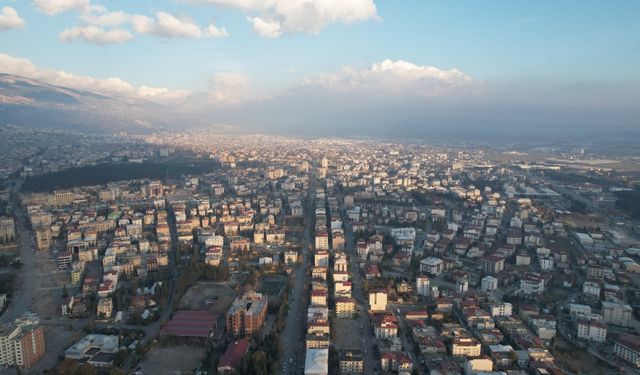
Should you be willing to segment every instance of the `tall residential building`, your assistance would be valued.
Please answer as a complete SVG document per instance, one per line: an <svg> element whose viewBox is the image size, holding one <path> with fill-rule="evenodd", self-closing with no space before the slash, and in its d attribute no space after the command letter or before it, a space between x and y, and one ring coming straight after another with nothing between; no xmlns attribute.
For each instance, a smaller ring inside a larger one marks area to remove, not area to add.
<svg viewBox="0 0 640 375"><path fill-rule="evenodd" d="M539 294L544 291L544 279L539 275L530 273L523 276L520 281L520 287L519 292L528 295Z"/></svg>
<svg viewBox="0 0 640 375"><path fill-rule="evenodd" d="M314 265L318 267L328 267L329 265L329 253L325 250L319 250L314 253Z"/></svg>
<svg viewBox="0 0 640 375"><path fill-rule="evenodd" d="M12 217L2 216L0 219L0 245L14 242L16 237L14 221Z"/></svg>
<svg viewBox="0 0 640 375"><path fill-rule="evenodd" d="M324 168L328 168L329 164L329 160L325 157L324 156L321 160L321 167Z"/></svg>
<svg viewBox="0 0 640 375"><path fill-rule="evenodd" d="M601 343L606 341L607 329L607 325L604 323L594 319L589 319L579 318L576 323L577 335L578 338Z"/></svg>
<svg viewBox="0 0 640 375"><path fill-rule="evenodd" d="M498 288L498 279L492 276L485 276L481 281L481 290L484 291L492 291Z"/></svg>
<svg viewBox="0 0 640 375"><path fill-rule="evenodd" d="M418 295L427 296L430 294L430 281L428 277L424 276L420 276L416 278L416 290Z"/></svg>
<svg viewBox="0 0 640 375"><path fill-rule="evenodd" d="M636 367L640 367L640 337L628 334L622 334L615 343L614 348L614 352L616 356L625 361Z"/></svg>
<svg viewBox="0 0 640 375"><path fill-rule="evenodd" d="M501 316L511 316L513 308L512 309L512 304L507 302L501 302L499 303L493 303L489 304L487 309L489 313L490 313L492 317Z"/></svg>
<svg viewBox="0 0 640 375"><path fill-rule="evenodd" d="M339 359L340 374L358 374L363 373L363 354L361 349L343 349L338 353Z"/></svg>
<svg viewBox="0 0 640 375"><path fill-rule="evenodd" d="M44 330L39 324L39 318L34 313L25 313L23 316L11 322L5 323L0 329L0 366L4 367L15 366L22 368L31 368L45 353L45 347Z"/></svg>
<svg viewBox="0 0 640 375"><path fill-rule="evenodd" d="M264 322L267 312L267 298L260 293L252 292L247 292L242 296L237 298L230 307L227 313L227 331L235 336L250 335L261 328Z"/></svg>
<svg viewBox="0 0 640 375"><path fill-rule="evenodd" d="M315 235L315 248L319 250L322 249L328 250L329 248L329 237L327 232L325 231L317 231Z"/></svg>
<svg viewBox="0 0 640 375"><path fill-rule="evenodd" d="M159 181L151 181L148 185L148 191L147 189L148 196L149 198L162 197L164 193L162 183Z"/></svg>
<svg viewBox="0 0 640 375"><path fill-rule="evenodd" d="M453 340L451 348L451 354L454 356L479 357L481 354L481 343L474 338L466 337L460 337Z"/></svg>
<svg viewBox="0 0 640 375"><path fill-rule="evenodd" d="M631 318L632 310L631 306L624 304L608 302L602 302L602 310L603 322L625 327L629 327L631 323Z"/></svg>
<svg viewBox="0 0 640 375"><path fill-rule="evenodd" d="M369 293L369 311L385 311L387 303L387 293L383 291L378 291Z"/></svg>
<svg viewBox="0 0 640 375"><path fill-rule="evenodd" d="M70 191L56 191L54 194L54 203L59 206L68 205L74 202L75 198L75 193L74 193Z"/></svg>
<svg viewBox="0 0 640 375"><path fill-rule="evenodd" d="M490 275L494 275L504 270L504 259L502 256L494 255L488 255L481 259L481 263L482 267L484 273Z"/></svg>
<svg viewBox="0 0 640 375"><path fill-rule="evenodd" d="M36 247L40 250L48 250L51 245L51 231L49 225L44 225L36 227L35 231L36 237Z"/></svg>

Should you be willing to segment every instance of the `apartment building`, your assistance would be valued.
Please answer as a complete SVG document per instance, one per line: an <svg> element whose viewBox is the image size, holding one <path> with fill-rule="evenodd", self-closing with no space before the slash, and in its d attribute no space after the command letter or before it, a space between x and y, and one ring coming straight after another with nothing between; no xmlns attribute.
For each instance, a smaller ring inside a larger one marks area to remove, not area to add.
<svg viewBox="0 0 640 375"><path fill-rule="evenodd" d="M344 349L339 352L339 365L341 374L359 374L363 373L363 355L361 349Z"/></svg>
<svg viewBox="0 0 640 375"><path fill-rule="evenodd" d="M430 294L430 281L428 277L424 276L419 276L417 277L416 278L416 291L418 295L427 296Z"/></svg>
<svg viewBox="0 0 640 375"><path fill-rule="evenodd" d="M227 313L227 332L231 333L236 337L246 335L250 335L261 328L264 322L267 312L267 298L260 293L252 292L247 292L242 296L237 298L230 307Z"/></svg>
<svg viewBox="0 0 640 375"><path fill-rule="evenodd" d="M2 216L0 219L0 245L14 242L16 237L14 221L12 217Z"/></svg>
<svg viewBox="0 0 640 375"><path fill-rule="evenodd" d="M579 318L576 323L577 335L578 339L589 340L589 341L601 343L606 341L607 329L607 325L604 323L594 319L587 319Z"/></svg>
<svg viewBox="0 0 640 375"><path fill-rule="evenodd" d="M49 225L42 225L35 228L36 242L36 246L38 250L47 250L51 247L52 235Z"/></svg>
<svg viewBox="0 0 640 375"><path fill-rule="evenodd" d="M602 302L602 310L603 322L624 327L629 327L631 323L631 318L632 310L631 306L624 304L609 302Z"/></svg>
<svg viewBox="0 0 640 375"><path fill-rule="evenodd" d="M538 275L532 274L526 274L520 281L520 292L527 295L538 294L542 293L544 290L544 279Z"/></svg>
<svg viewBox="0 0 640 375"><path fill-rule="evenodd" d="M640 367L640 337L627 334L622 334L615 343L614 348L614 354L621 359L630 364L636 367Z"/></svg>
<svg viewBox="0 0 640 375"><path fill-rule="evenodd" d="M512 304L507 302L502 302L504 303L493 303L488 306L488 311L492 317L501 316L511 316L512 314L513 309Z"/></svg>
<svg viewBox="0 0 640 375"><path fill-rule="evenodd" d="M481 264L484 274L490 275L494 275L504 270L504 257L497 255L490 255L481 259Z"/></svg>
<svg viewBox="0 0 640 375"><path fill-rule="evenodd" d="M26 313L25 315L11 322L4 324L0 329L0 366L5 367L16 366L20 368L31 368L45 353L45 345L44 330L39 324L39 319L36 314Z"/></svg>
<svg viewBox="0 0 640 375"><path fill-rule="evenodd" d="M458 338L455 338L452 343L452 355L455 356L476 357L480 356L481 352L481 345L479 341L473 338L467 337L462 337Z"/></svg>
<svg viewBox="0 0 640 375"><path fill-rule="evenodd" d="M385 311L387 303L387 293L383 291L378 291L369 293L369 311Z"/></svg>
<svg viewBox="0 0 640 375"><path fill-rule="evenodd" d="M345 297L337 297L335 303L336 316L339 318L352 318L356 311L356 303L353 298Z"/></svg>

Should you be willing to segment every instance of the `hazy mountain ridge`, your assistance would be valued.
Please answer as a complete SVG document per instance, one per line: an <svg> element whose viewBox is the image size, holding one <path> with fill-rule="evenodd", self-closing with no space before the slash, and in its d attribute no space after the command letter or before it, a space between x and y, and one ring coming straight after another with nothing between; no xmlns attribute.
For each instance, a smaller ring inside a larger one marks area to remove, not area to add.
<svg viewBox="0 0 640 375"><path fill-rule="evenodd" d="M166 107L156 103L139 99L115 96L109 96L93 92L58 86L31 79L13 75L0 73L0 122L33 127L69 129L92 132L109 133L122 131L133 132L144 132L155 129L161 129L169 125L163 118L163 113L167 111Z"/></svg>

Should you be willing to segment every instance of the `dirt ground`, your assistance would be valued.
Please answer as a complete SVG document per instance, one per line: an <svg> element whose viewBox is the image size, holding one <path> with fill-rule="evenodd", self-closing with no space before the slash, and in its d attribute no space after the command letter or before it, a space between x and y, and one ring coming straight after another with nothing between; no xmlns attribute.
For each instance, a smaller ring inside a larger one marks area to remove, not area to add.
<svg viewBox="0 0 640 375"><path fill-rule="evenodd" d="M227 310L237 295L236 292L225 285L220 283L210 283L199 283L190 288L184 295L179 304L179 309L200 310L205 309L220 314L224 314Z"/></svg>
<svg viewBox="0 0 640 375"><path fill-rule="evenodd" d="M360 326L359 320L353 319L344 319L336 318L333 325L334 339L334 344L337 349L349 349L360 348L362 347Z"/></svg>
<svg viewBox="0 0 640 375"><path fill-rule="evenodd" d="M172 347L153 347L142 360L139 365L142 373L146 374L169 375L192 374L194 370L198 367L205 355L205 349L200 347L184 346L176 346Z"/></svg>
<svg viewBox="0 0 640 375"><path fill-rule="evenodd" d="M614 370L599 361L585 351L574 347L570 345L560 338L559 338L556 345L555 357L558 363L562 368L575 374L594 375L614 373Z"/></svg>

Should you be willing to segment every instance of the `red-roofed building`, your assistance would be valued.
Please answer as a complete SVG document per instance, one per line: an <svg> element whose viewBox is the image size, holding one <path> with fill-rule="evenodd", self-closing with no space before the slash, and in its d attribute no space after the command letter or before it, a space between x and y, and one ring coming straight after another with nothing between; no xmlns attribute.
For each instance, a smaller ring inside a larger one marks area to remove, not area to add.
<svg viewBox="0 0 640 375"><path fill-rule="evenodd" d="M367 280L375 279L376 278L380 278L382 275L378 265L374 264L368 264L364 266L364 268L365 276Z"/></svg>
<svg viewBox="0 0 640 375"><path fill-rule="evenodd" d="M164 326L160 332L160 336L175 336L189 338L195 338L208 339L212 334L214 329L217 327L220 316L208 311L200 311L180 310L175 313L170 321Z"/></svg>
<svg viewBox="0 0 640 375"><path fill-rule="evenodd" d="M376 339L385 339L397 337L398 329L397 318L392 314L386 313L384 314L377 314L373 316L374 332Z"/></svg>
<svg viewBox="0 0 640 375"><path fill-rule="evenodd" d="M249 341L246 337L230 344L223 355L220 359L219 364L217 370L219 374L230 374L235 372L235 370L240 363L247 352L249 347Z"/></svg>
<svg viewBox="0 0 640 375"><path fill-rule="evenodd" d="M383 371L400 371L410 373L413 368L413 364L409 356L405 353L397 351L384 351L380 353L381 367Z"/></svg>

